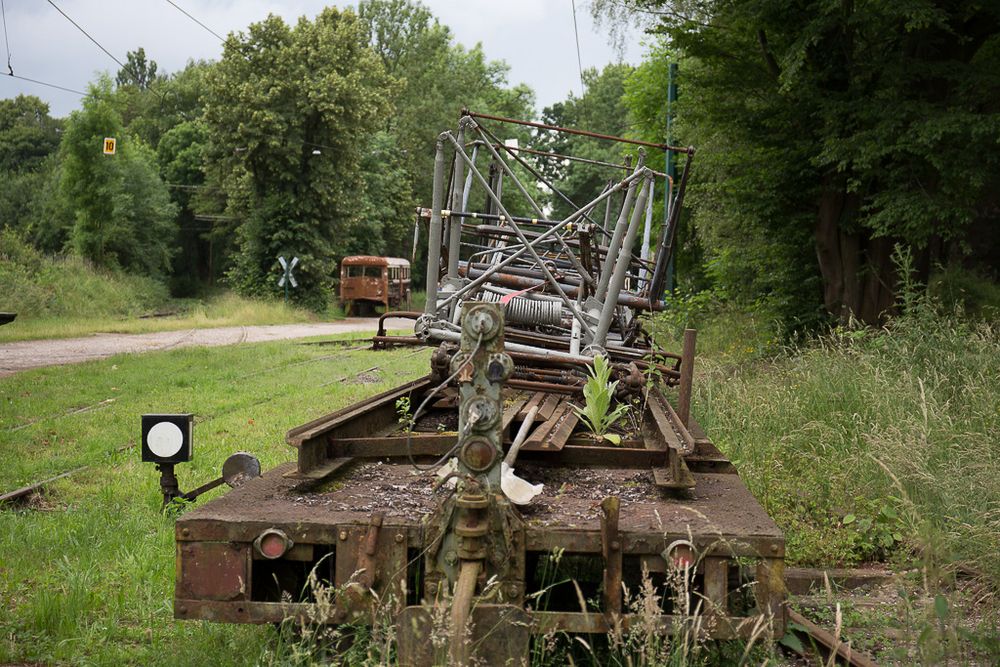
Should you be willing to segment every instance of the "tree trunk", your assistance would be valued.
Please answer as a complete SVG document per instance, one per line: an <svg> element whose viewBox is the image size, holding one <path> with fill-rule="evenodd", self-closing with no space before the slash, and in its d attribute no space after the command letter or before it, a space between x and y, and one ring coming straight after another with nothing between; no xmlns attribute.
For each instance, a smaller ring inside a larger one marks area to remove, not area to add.
<svg viewBox="0 0 1000 667"><path fill-rule="evenodd" d="M872 238L868 231L851 224L858 214L860 199L856 193L847 193L841 178L827 176L818 203L815 237L817 257L823 282L825 308L843 324L853 318L870 325L880 324L891 311L895 301L896 276L891 257L896 240L886 237Z"/></svg>

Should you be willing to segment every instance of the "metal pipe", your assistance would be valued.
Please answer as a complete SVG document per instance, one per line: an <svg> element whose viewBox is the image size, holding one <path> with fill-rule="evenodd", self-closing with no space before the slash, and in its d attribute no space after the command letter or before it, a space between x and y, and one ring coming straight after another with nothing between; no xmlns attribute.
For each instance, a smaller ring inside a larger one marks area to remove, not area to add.
<svg viewBox="0 0 1000 667"><path fill-rule="evenodd" d="M678 186L678 192L670 207L670 219L661 232L653 275L648 286L650 299L658 299L663 291L663 283L666 277L667 268L673 255L679 217L683 202L687 182L691 169L694 153L693 147L688 150L686 162Z"/></svg>
<svg viewBox="0 0 1000 667"><path fill-rule="evenodd" d="M638 229L644 213L645 203L649 196L652 179L652 174L646 173L645 181L638 196L630 222L619 255L614 264L614 272L611 278L608 292L604 302L597 328L593 335L591 343L600 347L604 346L621 290L622 290L629 267L627 259L630 255L638 233Z"/></svg>
<svg viewBox="0 0 1000 667"><path fill-rule="evenodd" d="M461 220L449 214L449 245L447 277L458 280L458 267L462 230ZM459 186L464 180L464 163L456 154L454 162L454 174L450 206L452 212L461 210L462 200L462 191ZM459 143L464 142L465 124L460 122L458 133Z"/></svg>
<svg viewBox="0 0 1000 667"><path fill-rule="evenodd" d="M468 201L471 189L472 179L471 172L466 177L462 195L461 210L464 211L468 209ZM475 163L478 151L478 146L473 147L472 161Z"/></svg>
<svg viewBox="0 0 1000 667"><path fill-rule="evenodd" d="M547 230L534 240L531 244L540 244L561 229L575 221L587 211L594 208L608 197L629 185L638 178L639 174L632 174L582 208L577 210L565 219ZM492 275L513 262L526 252L528 248L522 248L498 264L492 265L471 283L450 294L442 306L446 306L466 292L477 288L488 280Z"/></svg>
<svg viewBox="0 0 1000 667"><path fill-rule="evenodd" d="M493 146L489 142L485 142L486 147L505 173L511 178L518 189L538 215L544 216L544 211L535 201L514 173ZM592 287L596 281L585 269L560 236L557 237L565 253L577 271ZM512 217L511 224L520 237L522 236ZM510 152L511 148L504 144L504 148ZM483 135L482 129L477 124L477 128ZM460 135L458 146L462 145ZM524 238L521 238L522 242L526 242Z"/></svg>
<svg viewBox="0 0 1000 667"><path fill-rule="evenodd" d="M696 350L696 329L685 329L683 339L678 397L678 408L677 413L680 420L685 427L689 426L689 421L695 356Z"/></svg>
<svg viewBox="0 0 1000 667"><path fill-rule="evenodd" d="M649 180L649 193L647 199L645 221L643 233L643 238L640 255L642 261L648 261L650 250L651 232L651 228L653 216L653 208L655 188L655 180ZM643 267L642 274L644 280L648 281L651 273L648 266Z"/></svg>
<svg viewBox="0 0 1000 667"><path fill-rule="evenodd" d="M486 271L476 268L468 269L463 266L460 270L460 274L464 272L468 277L473 278L478 286L485 278L501 286L516 288L525 288L536 287L547 282L541 279L499 272L491 269ZM643 296L629 292L619 293L618 304L627 307L646 310L661 311L666 309L667 304L663 301L651 300ZM561 283L566 294L574 298L578 297L579 285Z"/></svg>
<svg viewBox="0 0 1000 667"><path fill-rule="evenodd" d="M460 565L459 574L456 582L451 613L451 664L458 665L468 665L470 644L466 626L470 615L479 572L482 564L477 560L462 560Z"/></svg>
<svg viewBox="0 0 1000 667"><path fill-rule="evenodd" d="M540 123L531 121L527 121L469 111L468 116L507 123L516 124L554 131L629 144L649 147L681 153L687 153L692 149L625 138L586 131L572 128L568 128Z"/></svg>
<svg viewBox="0 0 1000 667"><path fill-rule="evenodd" d="M444 143L441 136L437 140L433 175L432 208L429 231L426 279L426 297L425 314L434 315L437 311L437 293L442 237L442 219L441 215L443 194L444 162Z"/></svg>
<svg viewBox="0 0 1000 667"><path fill-rule="evenodd" d="M615 226L601 272L596 292L599 298L608 295L608 286L618 257L622 239L626 230L626 223L635 195L635 191L638 184L638 179L632 182L625 196L622 208ZM634 174L640 174L643 167L644 157L641 153Z"/></svg>
<svg viewBox="0 0 1000 667"><path fill-rule="evenodd" d="M546 278L556 291L563 301L565 305L575 317L581 321L581 326L588 335L592 335L592 331L583 316L563 291L549 269L538 255L533 246L521 232L516 223L511 222L511 227L515 230L520 240L539 265ZM504 208L497 194L490 190L485 180L474 164L469 164L470 170L483 187L487 188L487 193L495 203L500 213L510 218L509 212ZM461 155L468 163L469 159L462 146L452 134L446 132L445 136L452 142L457 154Z"/></svg>

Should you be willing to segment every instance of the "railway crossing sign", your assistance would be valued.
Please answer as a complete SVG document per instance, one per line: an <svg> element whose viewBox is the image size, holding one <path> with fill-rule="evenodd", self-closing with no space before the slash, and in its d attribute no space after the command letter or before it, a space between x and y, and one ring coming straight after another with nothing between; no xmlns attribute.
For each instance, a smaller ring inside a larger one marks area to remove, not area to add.
<svg viewBox="0 0 1000 667"><path fill-rule="evenodd" d="M294 287L299 286L293 275L293 271L299 262L299 257L293 257L290 263L283 256L279 256L278 260L283 270L283 274L278 283L278 287L284 287L285 301L287 304L289 286Z"/></svg>
<svg viewBox="0 0 1000 667"><path fill-rule="evenodd" d="M110 137L104 137L103 152L106 155L114 155L116 152L116 138Z"/></svg>

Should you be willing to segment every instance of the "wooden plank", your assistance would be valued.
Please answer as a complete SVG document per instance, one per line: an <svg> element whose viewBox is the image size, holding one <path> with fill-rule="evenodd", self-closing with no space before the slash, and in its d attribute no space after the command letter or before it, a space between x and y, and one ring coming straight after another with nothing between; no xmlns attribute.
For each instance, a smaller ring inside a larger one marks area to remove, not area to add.
<svg viewBox="0 0 1000 667"><path fill-rule="evenodd" d="M562 448L570 434L566 434L558 446L554 446L551 435L564 419L567 412L573 413L567 401L560 401L546 420L540 425L535 428L522 447L522 451L557 451Z"/></svg>
<svg viewBox="0 0 1000 667"><path fill-rule="evenodd" d="M528 396L522 392L518 392L504 410L501 423L501 430L506 438L508 428L514 420L522 411L522 409L528 401Z"/></svg>
<svg viewBox="0 0 1000 667"><path fill-rule="evenodd" d="M523 405L517 415L516 419L523 421L532 408L536 406L540 407L541 403L545 398L546 394L542 392L536 392L531 395L529 400Z"/></svg>
<svg viewBox="0 0 1000 667"><path fill-rule="evenodd" d="M538 417L543 420L547 421L551 419L556 408L563 402L564 396L552 393L554 394L546 394L544 399L539 409Z"/></svg>

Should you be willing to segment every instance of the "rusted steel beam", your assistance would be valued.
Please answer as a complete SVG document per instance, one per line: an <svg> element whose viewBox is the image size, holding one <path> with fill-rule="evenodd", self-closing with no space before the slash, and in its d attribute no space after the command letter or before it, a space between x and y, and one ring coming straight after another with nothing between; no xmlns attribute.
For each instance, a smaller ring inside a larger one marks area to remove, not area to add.
<svg viewBox="0 0 1000 667"><path fill-rule="evenodd" d="M696 331L692 329L685 329L683 337L683 343L681 359L681 374L679 386L677 413L681 423L686 427L689 423L696 344Z"/></svg>
<svg viewBox="0 0 1000 667"><path fill-rule="evenodd" d="M869 656L863 652L851 648L849 643L841 641L838 637L816 625L794 610L788 608L787 612L789 621L805 629L804 631L793 629L796 634L803 635L805 640L813 644L827 655L834 654L839 662L855 667L877 667L877 663Z"/></svg>

